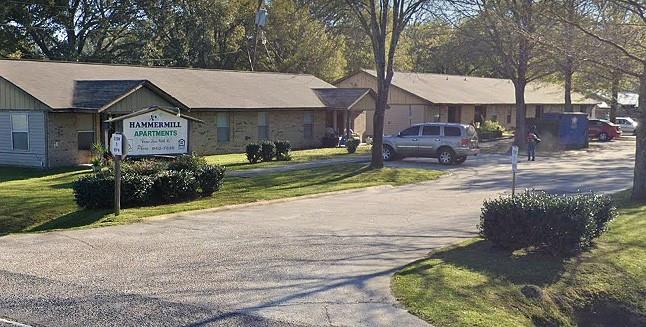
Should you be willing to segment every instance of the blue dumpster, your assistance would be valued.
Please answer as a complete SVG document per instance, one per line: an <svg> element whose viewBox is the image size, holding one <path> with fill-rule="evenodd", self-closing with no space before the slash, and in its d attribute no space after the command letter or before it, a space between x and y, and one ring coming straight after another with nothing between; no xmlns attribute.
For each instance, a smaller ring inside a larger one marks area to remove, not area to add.
<svg viewBox="0 0 646 327"><path fill-rule="evenodd" d="M542 130L549 133L554 136L555 145L562 149L583 148L588 146L588 117L587 113L577 112L565 112L563 113L545 113L542 118L538 123L539 129L538 131L540 136Z"/></svg>

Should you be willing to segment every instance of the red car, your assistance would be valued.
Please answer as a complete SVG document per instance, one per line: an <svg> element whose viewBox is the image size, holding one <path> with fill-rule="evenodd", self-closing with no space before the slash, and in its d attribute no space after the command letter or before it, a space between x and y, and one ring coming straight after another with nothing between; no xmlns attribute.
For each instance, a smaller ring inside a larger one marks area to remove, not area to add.
<svg viewBox="0 0 646 327"><path fill-rule="evenodd" d="M593 138L597 139L601 141L609 141L613 139L618 138L622 135L622 132L620 126L606 120L596 119L590 119L588 125L588 134L589 138Z"/></svg>

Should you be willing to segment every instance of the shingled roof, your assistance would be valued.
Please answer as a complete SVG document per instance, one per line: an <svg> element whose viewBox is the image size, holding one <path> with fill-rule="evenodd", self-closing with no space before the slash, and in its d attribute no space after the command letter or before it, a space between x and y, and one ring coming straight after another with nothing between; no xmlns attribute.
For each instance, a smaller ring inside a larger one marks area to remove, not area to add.
<svg viewBox="0 0 646 327"><path fill-rule="evenodd" d="M325 88L323 89L314 89L323 103L329 108L336 109L350 109L364 97L369 94L375 94L370 88Z"/></svg>
<svg viewBox="0 0 646 327"><path fill-rule="evenodd" d="M126 90L141 81L148 81L189 108L196 109L204 108L217 109L325 108L326 106L312 89L317 88L335 88L332 85L311 75L255 72L247 72L181 68L168 68L41 61L7 60L0 60L0 76L23 90L53 109L74 109L78 106L96 106L107 101L120 90ZM91 100L87 96L90 89L98 86L108 86L113 89L99 94L97 99ZM79 85L86 90L76 90Z"/></svg>
<svg viewBox="0 0 646 327"><path fill-rule="evenodd" d="M514 86L511 80L506 79L486 78L466 76L420 73L412 73L396 72L391 84L431 103L438 104L515 104L515 95ZM543 83L533 82L526 87L525 100L526 104L564 104L563 86L551 83ZM574 92L571 99L574 104L596 104L600 102L587 98L581 94ZM362 70L361 72L376 77L376 71Z"/></svg>

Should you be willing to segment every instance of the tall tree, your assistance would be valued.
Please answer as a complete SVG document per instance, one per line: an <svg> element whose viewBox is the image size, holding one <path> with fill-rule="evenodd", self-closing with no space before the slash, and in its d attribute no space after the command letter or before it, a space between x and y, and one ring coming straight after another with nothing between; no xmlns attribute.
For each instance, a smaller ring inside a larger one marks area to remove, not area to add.
<svg viewBox="0 0 646 327"><path fill-rule="evenodd" d="M354 16L359 22L362 29L370 38L372 48L377 79L377 99L373 122L374 137L372 149L371 168L378 169L383 167L383 155L382 151L383 143L384 116L388 101L390 87L394 73L395 55L402 32L414 16L421 11L431 0L346 0L346 3Z"/></svg>
<svg viewBox="0 0 646 327"><path fill-rule="evenodd" d="M514 143L521 146L526 144L526 115L525 90L529 83L553 73L553 68L549 66L545 52L540 50L540 44L534 40L534 35L543 34L551 27L551 23L539 14L543 9L545 2L538 0L457 0L458 7L466 16L483 24L482 29L487 33L485 38L496 57L492 62L497 73L501 76L509 79L513 82L515 90L516 114L516 130Z"/></svg>
<svg viewBox="0 0 646 327"><path fill-rule="evenodd" d="M639 80L639 119L642 123L646 122L646 4L641 0L586 0L586 5L591 6L596 14L591 25L585 26L576 21L569 21L564 17L560 17L579 30L590 40L600 42L606 45L606 52L613 54L597 58L590 58L594 63L620 72ZM637 129L636 154L632 198L636 200L646 200L646 130L643 126ZM630 35L627 39L617 39L616 34L609 31L620 31L620 35ZM622 19L615 19L618 15Z"/></svg>
<svg viewBox="0 0 646 327"><path fill-rule="evenodd" d="M125 56L141 45L134 32L134 28L143 18L133 0L51 0L30 2L12 1L3 5L0 18L2 32L17 40L24 40L32 43L35 47L23 47L21 51L28 51L27 56L36 57L40 56L52 59L106 61L111 61Z"/></svg>
<svg viewBox="0 0 646 327"><path fill-rule="evenodd" d="M260 70L313 74L327 81L332 81L342 77L345 71L346 61L344 56L345 46L343 38L327 30L325 24L311 15L308 5L299 5L293 0L273 0L268 7L270 19L265 32L261 34L261 39L257 55L259 59L258 65Z"/></svg>

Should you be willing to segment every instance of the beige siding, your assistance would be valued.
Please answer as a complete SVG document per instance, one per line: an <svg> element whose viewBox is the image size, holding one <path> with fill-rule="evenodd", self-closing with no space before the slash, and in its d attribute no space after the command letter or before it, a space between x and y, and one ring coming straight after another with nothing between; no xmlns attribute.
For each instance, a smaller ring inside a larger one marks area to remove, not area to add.
<svg viewBox="0 0 646 327"><path fill-rule="evenodd" d="M67 113L50 113L48 116L48 131L49 167L69 166L87 163L91 160L91 156L90 151L82 150L78 150L78 131L95 131L95 138L99 136L96 128L99 114Z"/></svg>
<svg viewBox="0 0 646 327"><path fill-rule="evenodd" d="M362 141L364 141L367 136L372 135L367 133L367 124L366 117L368 113L367 111L364 111L360 112L352 112L352 116L351 118L353 121L353 131L359 135ZM369 113L372 114L372 112ZM372 127L369 128L372 129Z"/></svg>
<svg viewBox="0 0 646 327"><path fill-rule="evenodd" d="M221 143L217 141L216 117L217 113L213 111L201 111L195 110L190 115L204 121L204 124L192 123L189 144L191 151L201 155L228 153L242 153L247 143L258 142L258 112L263 111L267 112L269 127L269 139L274 140L289 140L294 149L313 148L321 145L321 140L325 132L325 111L321 110L314 111L300 110L259 110L229 111L230 137L229 142ZM304 118L305 112L313 112L313 137L309 139L304 139Z"/></svg>
<svg viewBox="0 0 646 327"><path fill-rule="evenodd" d="M106 109L106 112L115 113L128 112L132 112L155 105L160 106L175 107L173 105L146 87L142 87Z"/></svg>
<svg viewBox="0 0 646 327"><path fill-rule="evenodd" d="M370 88L377 92L377 83L375 77L361 71L336 84L337 87L354 88ZM389 93L389 104L427 104L429 102L401 89L395 86L391 86Z"/></svg>
<svg viewBox="0 0 646 327"><path fill-rule="evenodd" d="M38 100L6 80L0 77L0 110L45 110L49 108Z"/></svg>

